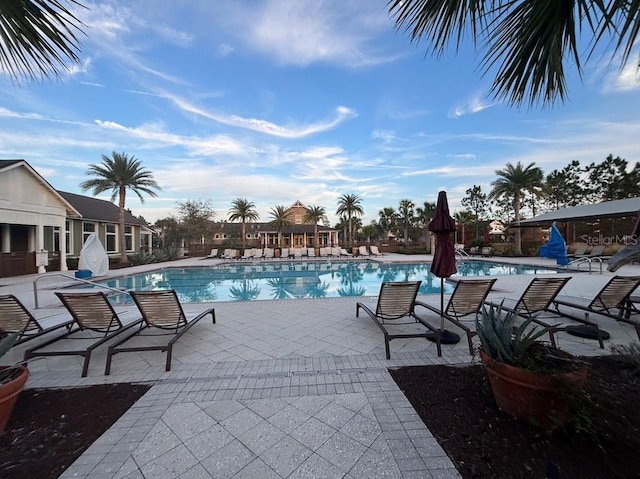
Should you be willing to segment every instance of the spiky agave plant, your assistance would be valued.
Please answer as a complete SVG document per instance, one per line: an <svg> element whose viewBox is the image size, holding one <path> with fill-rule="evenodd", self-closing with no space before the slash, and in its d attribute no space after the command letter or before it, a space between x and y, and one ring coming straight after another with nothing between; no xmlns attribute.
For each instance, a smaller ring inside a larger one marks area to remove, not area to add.
<svg viewBox="0 0 640 479"><path fill-rule="evenodd" d="M546 327L532 326L533 318L527 318L516 326L518 315L512 311L503 313L501 306L490 305L489 307L483 306L481 313L476 319L476 331L484 351L489 357L497 361L512 365L520 365L526 362L526 357L540 337L549 333L555 327L551 326Z"/></svg>
<svg viewBox="0 0 640 479"><path fill-rule="evenodd" d="M21 374L24 362L20 362L6 367L0 371L0 385L8 382L17 377ZM11 334L6 334L0 338L0 358L4 356L14 345L17 341L19 336L16 332Z"/></svg>

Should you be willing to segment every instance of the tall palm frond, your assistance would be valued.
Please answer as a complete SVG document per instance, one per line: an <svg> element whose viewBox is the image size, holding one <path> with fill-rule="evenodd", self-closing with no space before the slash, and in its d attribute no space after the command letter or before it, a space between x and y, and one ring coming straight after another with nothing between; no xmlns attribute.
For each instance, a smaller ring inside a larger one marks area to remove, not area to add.
<svg viewBox="0 0 640 479"><path fill-rule="evenodd" d="M243 248L246 248L246 221L256 221L259 219L259 215L255 209L255 204L249 201L245 198L238 198L232 201L232 206L229 210L228 215L230 221L235 221L240 220L242 224L242 240Z"/></svg>
<svg viewBox="0 0 640 479"><path fill-rule="evenodd" d="M327 221L326 210L323 206L311 205L306 208L304 219L305 222L314 224L314 244L317 248L319 245L318 222L322 221Z"/></svg>
<svg viewBox="0 0 640 479"><path fill-rule="evenodd" d="M361 199L359 195L355 194L343 194L338 201L338 207L335 214L340 215L346 215L349 227L349 242L353 245L353 216L362 216L364 213L361 203Z"/></svg>
<svg viewBox="0 0 640 479"><path fill-rule="evenodd" d="M387 4L391 16L395 18L396 29L407 31L412 42L427 41L435 56L440 56L448 45L454 44L457 50L469 35L475 47L479 45L486 50L481 63L485 75L494 68L498 69L490 89L495 98L505 100L510 104L518 106L542 102L543 106L566 100L568 94L565 77L565 65L570 64L582 75L581 55L578 50L579 36L588 35L592 37L587 59L591 57L601 43L612 44L611 61L620 62L620 72L628 62L640 30L640 2L636 0L568 0L390 0Z"/></svg>
<svg viewBox="0 0 640 479"><path fill-rule="evenodd" d="M140 161L133 156L129 157L126 153L120 153L113 151L111 157L102 154L102 164L90 164L86 174L94 177L80 184L83 190L92 190L94 195L110 190L112 191L111 202L118 198L119 212L119 237L122 263L127 262L127 254L125 230L125 218L126 196L127 190L131 190L137 195L141 202L145 202L142 192L152 197L157 197L155 190L161 189L153 177L152 172L143 168Z"/></svg>
<svg viewBox="0 0 640 479"><path fill-rule="evenodd" d="M33 80L54 77L58 78L63 70L68 70L68 63L81 63L79 55L80 50L79 35L83 33L82 29L85 25L65 6L85 8L75 0L0 0L0 69L8 73L15 82L22 79Z"/></svg>

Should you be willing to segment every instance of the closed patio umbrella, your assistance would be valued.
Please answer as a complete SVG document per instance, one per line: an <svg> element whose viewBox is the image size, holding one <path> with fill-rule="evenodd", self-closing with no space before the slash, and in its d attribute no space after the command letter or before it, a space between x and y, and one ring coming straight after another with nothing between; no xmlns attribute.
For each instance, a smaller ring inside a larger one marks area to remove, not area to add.
<svg viewBox="0 0 640 479"><path fill-rule="evenodd" d="M457 272L454 246L450 239L450 234L456 231L455 221L450 215L446 191L440 191L438 195L437 203L434 217L429 224L428 228L436 237L436 244L432 264L430 270L434 275L440 278L441 303L441 315L444 309L444 279L449 277ZM459 341L460 337L457 333L450 331L444 329L444 317L441 316L440 343L451 344ZM435 333L427 336L430 340L435 340Z"/></svg>

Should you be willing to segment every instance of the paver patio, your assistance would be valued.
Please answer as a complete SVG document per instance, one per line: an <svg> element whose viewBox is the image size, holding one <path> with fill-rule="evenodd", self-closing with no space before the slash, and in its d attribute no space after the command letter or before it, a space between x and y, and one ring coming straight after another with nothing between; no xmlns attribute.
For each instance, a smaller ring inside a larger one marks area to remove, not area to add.
<svg viewBox="0 0 640 479"><path fill-rule="evenodd" d="M456 469L388 374L387 368L408 365L439 364L469 364L472 360L464 340L453 346L443 346L443 357L437 357L434 344L420 339L392 340L390 361L385 359L383 337L374 322L364 316L355 318L355 305L358 300L375 304L375 298L341 298L215 303L217 323L202 321L176 343L172 371L164 372L164 355L156 352L130 353L115 356L110 377L103 375L106 347L95 351L87 378L80 378L80 360L70 357L49 358L31 363L28 387L62 387L121 382L151 382L155 385L60 477L65 478L282 478L418 478L459 478ZM565 292L572 295L591 297L610 277L610 273L592 274L574 272ZM34 308L32 277L0 278L0 294L15 293L29 308ZM518 297L532 276L500 276L489 298ZM53 296L53 288L61 279L50 278L39 292L38 316L65 314ZM559 346L577 354L607 354L595 342L559 333ZM607 345L628 343L637 339L632 327L605 319L601 324L612 335ZM382 261L430 260L428 256L416 257L386 255ZM625 266L615 274L640 274L640 265ZM188 304L185 308L191 315L205 308L204 304ZM518 261L551 266L550 260L532 258ZM180 265L203 264L201 259L180 260ZM439 296L419 296L421 300L438 303ZM130 315L136 311L131 307L119 307Z"/></svg>

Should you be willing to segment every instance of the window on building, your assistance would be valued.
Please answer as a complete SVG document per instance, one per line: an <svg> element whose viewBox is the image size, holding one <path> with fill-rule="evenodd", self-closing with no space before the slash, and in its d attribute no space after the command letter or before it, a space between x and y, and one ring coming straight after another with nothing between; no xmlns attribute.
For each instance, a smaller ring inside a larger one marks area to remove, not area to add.
<svg viewBox="0 0 640 479"><path fill-rule="evenodd" d="M82 226L83 234L83 243L86 242L86 241L91 233L95 233L97 229L97 225L95 223L91 223L83 222Z"/></svg>
<svg viewBox="0 0 640 479"><path fill-rule="evenodd" d="M125 239L126 251L133 251L133 235L132 228L130 225L126 225L125 228Z"/></svg>
<svg viewBox="0 0 640 479"><path fill-rule="evenodd" d="M70 228L70 221L66 220L68 221L65 221L65 229L66 245L66 249L65 254L70 254L72 246L72 238Z"/></svg>
<svg viewBox="0 0 640 479"><path fill-rule="evenodd" d="M53 226L53 251L60 251L60 227Z"/></svg>
<svg viewBox="0 0 640 479"><path fill-rule="evenodd" d="M106 250L109 254L117 251L117 229L115 224L107 224L105 228L106 238Z"/></svg>

